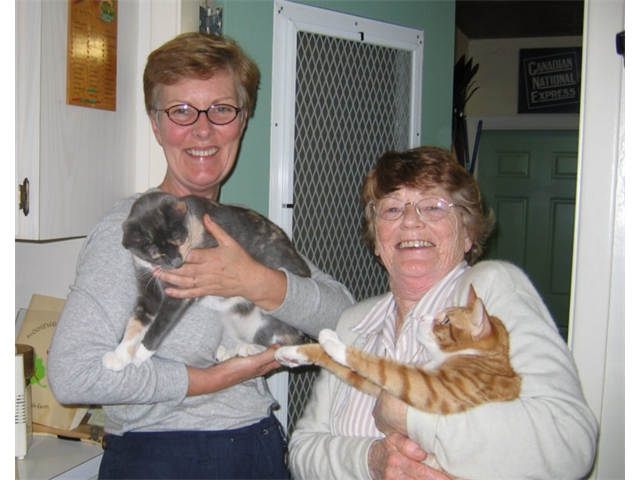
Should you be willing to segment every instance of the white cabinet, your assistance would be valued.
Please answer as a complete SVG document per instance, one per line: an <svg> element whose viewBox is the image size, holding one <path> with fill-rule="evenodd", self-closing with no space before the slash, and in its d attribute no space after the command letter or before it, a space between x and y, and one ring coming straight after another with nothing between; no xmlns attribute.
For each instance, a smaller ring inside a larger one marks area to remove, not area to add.
<svg viewBox="0 0 640 480"><path fill-rule="evenodd" d="M16 212L15 237L22 240L45 240L85 236L115 201L134 192L135 180L136 124L137 110L144 107L138 104L141 80L138 68L138 9L135 2L118 2L117 95L116 112L66 105L67 28L68 0L37 0L32 1L16 1L16 184L29 180L29 213Z"/></svg>

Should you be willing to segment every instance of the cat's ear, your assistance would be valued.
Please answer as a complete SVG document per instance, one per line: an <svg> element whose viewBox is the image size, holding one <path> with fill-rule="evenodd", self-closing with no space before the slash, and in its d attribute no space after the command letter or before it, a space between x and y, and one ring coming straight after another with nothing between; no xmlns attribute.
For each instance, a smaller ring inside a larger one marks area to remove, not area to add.
<svg viewBox="0 0 640 480"><path fill-rule="evenodd" d="M174 208L181 216L185 215L187 211L187 206L185 202L183 201L179 201L175 203Z"/></svg>
<svg viewBox="0 0 640 480"><path fill-rule="evenodd" d="M467 307L469 308L473 308L476 301L478 297L472 284L470 284L469 287L467 303Z"/></svg>
<svg viewBox="0 0 640 480"><path fill-rule="evenodd" d="M476 298L472 308L471 320L472 328L472 336L475 341L479 340L487 336L491 333L492 329L491 323L487 312L481 299Z"/></svg>
<svg viewBox="0 0 640 480"><path fill-rule="evenodd" d="M136 226L132 225L126 220L122 227L123 229L123 234L122 245L127 249L135 247L141 243L143 238L142 232Z"/></svg>
<svg viewBox="0 0 640 480"><path fill-rule="evenodd" d="M185 202L179 200L173 196L168 196L165 200L163 204L163 212L166 218L171 222L175 221L180 222L185 216L187 212L187 206Z"/></svg>

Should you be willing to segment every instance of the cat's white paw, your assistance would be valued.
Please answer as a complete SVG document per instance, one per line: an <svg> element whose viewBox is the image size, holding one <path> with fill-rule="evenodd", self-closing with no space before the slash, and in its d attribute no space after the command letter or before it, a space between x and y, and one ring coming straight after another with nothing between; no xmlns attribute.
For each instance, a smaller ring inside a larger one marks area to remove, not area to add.
<svg viewBox="0 0 640 480"><path fill-rule="evenodd" d="M238 345L235 349L236 356L241 357L246 357L260 353L265 351L268 348L261 345L247 343L243 343Z"/></svg>
<svg viewBox="0 0 640 480"><path fill-rule="evenodd" d="M293 368L304 365L309 365L312 363L308 357L299 352L297 346L286 346L278 349L275 353L275 359L281 364L286 367Z"/></svg>
<svg viewBox="0 0 640 480"><path fill-rule="evenodd" d="M425 315L420 318L417 331L417 340L424 348L429 357L429 360L421 365L422 369L431 370L438 368L448 357L448 354L442 351L436 336L433 331L434 322L436 322L437 316L429 315Z"/></svg>
<svg viewBox="0 0 640 480"><path fill-rule="evenodd" d="M134 365L139 366L155 354L155 351L151 351L146 348L143 344L140 344L137 349L133 361Z"/></svg>
<svg viewBox="0 0 640 480"><path fill-rule="evenodd" d="M328 329L324 329L319 333L318 341L327 354L337 362L345 366L348 366L346 359L346 352L347 348L345 344L341 342L336 332Z"/></svg>
<svg viewBox="0 0 640 480"><path fill-rule="evenodd" d="M434 339L433 330L433 324L436 318L432 315L425 315L420 317L417 330L417 337L418 341L424 345L425 342L433 343Z"/></svg>
<svg viewBox="0 0 640 480"><path fill-rule="evenodd" d="M131 356L122 353L117 351L112 351L105 354L102 359L102 363L103 367L109 370L114 371L120 371L124 369L132 360Z"/></svg>
<svg viewBox="0 0 640 480"><path fill-rule="evenodd" d="M233 357L245 357L263 352L268 348L257 344L241 343L232 349L228 349L221 345L218 348L216 354L216 361L221 362L227 360Z"/></svg>
<svg viewBox="0 0 640 480"><path fill-rule="evenodd" d="M437 338L433 330L436 317L429 315L425 315L420 318L417 330L417 339L420 344L423 345L428 353L433 356L434 352L440 352L440 349Z"/></svg>
<svg viewBox="0 0 640 480"><path fill-rule="evenodd" d="M217 350L216 353L216 358L217 362L222 362L231 358L234 356L232 351L228 350L227 348L222 345L220 345Z"/></svg>

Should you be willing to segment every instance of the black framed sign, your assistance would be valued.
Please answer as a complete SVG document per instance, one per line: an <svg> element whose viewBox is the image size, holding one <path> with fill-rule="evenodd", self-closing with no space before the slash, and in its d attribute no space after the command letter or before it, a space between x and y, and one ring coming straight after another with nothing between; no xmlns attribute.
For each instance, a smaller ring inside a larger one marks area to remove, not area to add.
<svg viewBox="0 0 640 480"><path fill-rule="evenodd" d="M519 59L519 86L518 113L578 113L580 104L581 70L582 47L565 47L558 48L521 49Z"/></svg>

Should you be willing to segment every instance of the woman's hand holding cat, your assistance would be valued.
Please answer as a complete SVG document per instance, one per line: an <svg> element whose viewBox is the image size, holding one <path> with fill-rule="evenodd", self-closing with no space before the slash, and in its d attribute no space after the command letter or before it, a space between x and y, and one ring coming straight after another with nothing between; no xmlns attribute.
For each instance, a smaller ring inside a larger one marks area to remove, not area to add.
<svg viewBox="0 0 640 480"><path fill-rule="evenodd" d="M281 346L277 344L270 347L263 352L245 357L234 357L206 368L187 367L189 382L187 396L193 396L217 392L251 379L263 376L282 366L275 359L275 351Z"/></svg>
<svg viewBox="0 0 640 480"><path fill-rule="evenodd" d="M282 304L286 295L287 285L286 276L283 272L266 267L251 257L242 246L241 246L207 215L204 216L204 226L219 243L219 247L193 250L188 254L187 261L178 269L153 273L164 281L181 288L166 288L166 294L178 298L194 298L209 295L221 297L230 297L241 296L263 309L269 311L274 310Z"/></svg>
<svg viewBox="0 0 640 480"><path fill-rule="evenodd" d="M369 450L368 461L370 474L375 480L390 479L396 480L413 479L444 480L450 480L448 476L421 463L429 455L418 444L407 437L398 433L394 433L382 439L375 441Z"/></svg>

